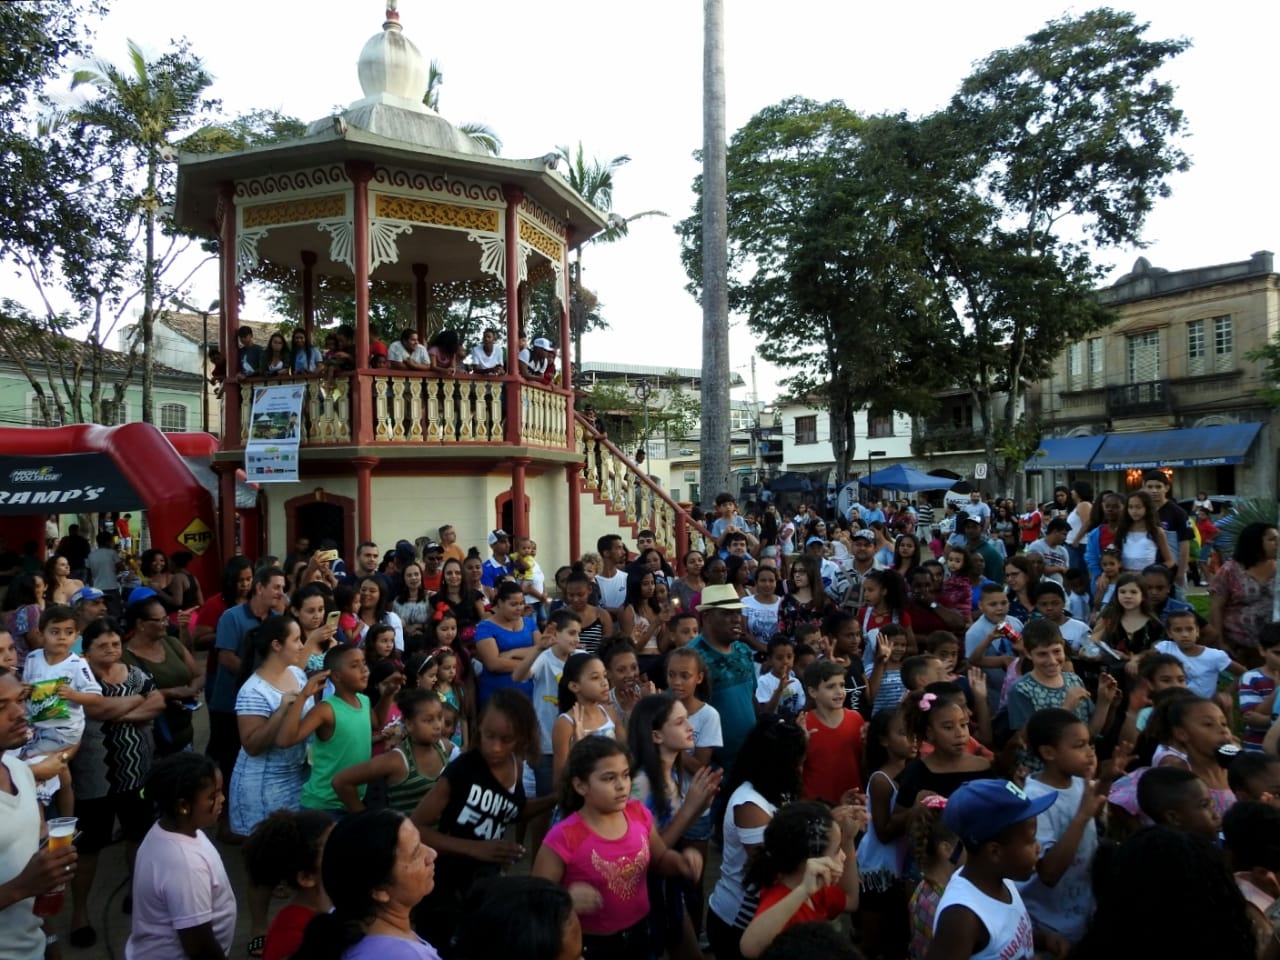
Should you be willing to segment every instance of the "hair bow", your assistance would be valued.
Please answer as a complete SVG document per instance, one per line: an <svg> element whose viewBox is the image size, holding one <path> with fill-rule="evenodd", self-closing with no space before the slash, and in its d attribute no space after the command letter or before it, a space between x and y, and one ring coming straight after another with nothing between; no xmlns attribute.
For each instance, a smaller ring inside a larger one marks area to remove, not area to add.
<svg viewBox="0 0 1280 960"><path fill-rule="evenodd" d="M452 614L452 610L448 603L441 601L436 604L432 620L437 623L442 620L446 614Z"/></svg>
<svg viewBox="0 0 1280 960"><path fill-rule="evenodd" d="M933 693L926 693L922 695L918 708L922 712L929 712L937 699L937 695Z"/></svg>
<svg viewBox="0 0 1280 960"><path fill-rule="evenodd" d="M936 794L924 797L919 800L919 803L929 810L940 811L945 809L947 805L947 798Z"/></svg>

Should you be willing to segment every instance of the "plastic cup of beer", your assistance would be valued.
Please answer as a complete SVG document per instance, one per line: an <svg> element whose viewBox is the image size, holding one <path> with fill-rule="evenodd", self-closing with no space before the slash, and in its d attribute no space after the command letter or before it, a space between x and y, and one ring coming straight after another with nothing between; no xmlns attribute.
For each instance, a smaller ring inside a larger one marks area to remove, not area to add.
<svg viewBox="0 0 1280 960"><path fill-rule="evenodd" d="M50 819L47 824L48 828L48 847L53 850L63 849L72 845L76 831L78 821L76 817L63 817Z"/></svg>
<svg viewBox="0 0 1280 960"><path fill-rule="evenodd" d="M77 817L64 817L48 820L47 846L51 850L63 849L72 845L76 833ZM33 907L34 916L56 916L62 909L65 896L65 884L60 884L52 889L36 897Z"/></svg>

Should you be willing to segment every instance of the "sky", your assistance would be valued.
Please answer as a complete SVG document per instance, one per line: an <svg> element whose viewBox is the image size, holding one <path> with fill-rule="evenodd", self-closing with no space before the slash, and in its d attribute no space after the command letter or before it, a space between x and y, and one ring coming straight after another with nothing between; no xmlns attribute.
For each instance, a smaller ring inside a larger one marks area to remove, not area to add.
<svg viewBox="0 0 1280 960"><path fill-rule="evenodd" d="M702 4L694 0L654 0L642 6L605 0L542 6L512 0L399 0L404 33L444 71L440 112L453 122L484 121L502 136L504 157L536 157L577 141L602 161L626 153L632 160L615 174L614 211L624 216L655 208L671 215L637 221L624 241L585 249L583 282L598 293L612 329L585 337L583 359L698 368L701 361L701 308L686 291L675 224L693 208L692 181L700 169L692 153L701 146ZM793 95L842 100L855 111L926 113L943 106L976 60L1016 43L1050 19L1092 8L1039 0L878 4L813 0L725 0L728 136L762 108ZM1105 254L1116 279L1142 254L1158 267L1181 269L1239 260L1280 243L1280 193L1270 183L1273 164L1274 48L1280 4L1210 4L1180 0L1133 0L1115 5L1151 23L1149 37L1187 37L1194 45L1164 70L1191 129L1184 145L1195 165L1172 180L1173 196L1158 203L1145 228L1146 250L1127 248ZM101 57L123 63L128 38L154 55L172 38L188 37L216 80L211 90L229 114L273 107L309 122L361 97L355 67L361 46L382 27L381 0L221 0L217 3L111 0L111 14L98 26L95 47ZM749 399L753 343L744 322L735 319L730 335L732 367L747 383L737 397ZM188 301L201 304L216 298L216 268L210 266L196 278ZM757 370L759 400L774 399L780 374L761 362ZM263 308L253 298L242 315L257 319ZM9 282L4 292L29 300Z"/></svg>

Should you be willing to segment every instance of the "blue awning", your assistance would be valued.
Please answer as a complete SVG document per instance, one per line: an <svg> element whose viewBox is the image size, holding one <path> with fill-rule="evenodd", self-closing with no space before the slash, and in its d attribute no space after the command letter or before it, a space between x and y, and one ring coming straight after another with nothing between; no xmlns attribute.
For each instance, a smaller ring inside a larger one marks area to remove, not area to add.
<svg viewBox="0 0 1280 960"><path fill-rule="evenodd" d="M1024 470L1031 471L1054 470L1087 470L1091 461L1102 444L1104 438L1101 434L1081 437L1055 438L1043 438L1040 446L1024 466Z"/></svg>
<svg viewBox="0 0 1280 960"><path fill-rule="evenodd" d="M1227 465L1242 463L1262 425L1258 422L1155 432L1107 434L1090 466L1093 471Z"/></svg>

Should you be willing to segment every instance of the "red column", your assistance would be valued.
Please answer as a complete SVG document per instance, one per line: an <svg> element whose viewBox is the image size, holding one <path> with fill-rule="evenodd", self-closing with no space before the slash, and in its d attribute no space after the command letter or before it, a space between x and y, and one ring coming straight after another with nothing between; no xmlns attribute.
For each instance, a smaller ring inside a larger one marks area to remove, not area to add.
<svg viewBox="0 0 1280 960"><path fill-rule="evenodd" d="M508 371L504 378L507 383L505 403L505 416L507 428L507 442L520 443L520 419L521 401L518 371L515 359L519 341L519 272L520 256L518 222L518 209L524 193L517 187L508 186L503 190L507 201L505 239L505 272L507 327L507 355Z"/></svg>
<svg viewBox="0 0 1280 960"><path fill-rule="evenodd" d="M580 483L581 463L572 463L565 466L568 489L568 506L570 550L570 558L575 559L581 555L581 544Z"/></svg>
<svg viewBox="0 0 1280 960"><path fill-rule="evenodd" d="M229 461L216 461L213 467L218 476L218 501L216 505L219 522L219 536L222 558L224 563L236 554L236 508L235 503L237 463Z"/></svg>
<svg viewBox="0 0 1280 960"><path fill-rule="evenodd" d="M373 467L379 463L378 457L357 457L351 460L356 470L357 488L357 543L372 540L372 507L373 501L371 475Z"/></svg>
<svg viewBox="0 0 1280 960"><path fill-rule="evenodd" d="M361 374L368 370L370 357L369 304L370 224L368 195L368 184L373 174L372 164L352 161L346 165L346 171L353 184L353 268L356 323L356 371L353 384L352 431L356 444L370 443L373 438L372 390Z"/></svg>
<svg viewBox="0 0 1280 960"><path fill-rule="evenodd" d="M412 269L415 280L414 287L414 304L416 328L421 342L425 344L428 338L427 279L429 269L426 263L413 263Z"/></svg>
<svg viewBox="0 0 1280 960"><path fill-rule="evenodd" d="M317 254L313 251L304 250L301 254L301 261L303 265L302 278L302 316L304 328L310 342L314 329L315 299L315 283L314 268L317 262Z"/></svg>
<svg viewBox="0 0 1280 960"><path fill-rule="evenodd" d="M526 482L526 469L532 459L524 457L512 459L512 485L511 489L512 501L512 520L513 528L511 532L513 546L519 539L529 536L528 519L525 512Z"/></svg>
<svg viewBox="0 0 1280 960"><path fill-rule="evenodd" d="M229 445L234 448L242 446L240 438L240 390L239 383L240 359L236 331L239 325L238 310L239 295L237 273L236 244L236 213L234 199L234 183L226 182L221 185L219 201L221 218L220 229L220 280L221 340L226 363L227 377L223 392L222 445L224 449Z"/></svg>
<svg viewBox="0 0 1280 960"><path fill-rule="evenodd" d="M570 307L572 290L568 251L573 238L573 229L568 227L562 254L562 274L564 279L562 295L562 309L560 329L560 340L557 362L561 375L561 384L567 395L567 428L566 447L572 450L576 444L576 438L574 414L574 394L572 380L572 371L570 367L571 321ZM575 550L574 557L579 555Z"/></svg>
<svg viewBox="0 0 1280 960"><path fill-rule="evenodd" d="M668 558L679 575L683 575L685 571L683 563L684 555L688 551L689 537L689 531L687 515L683 509L675 513L675 557Z"/></svg>

